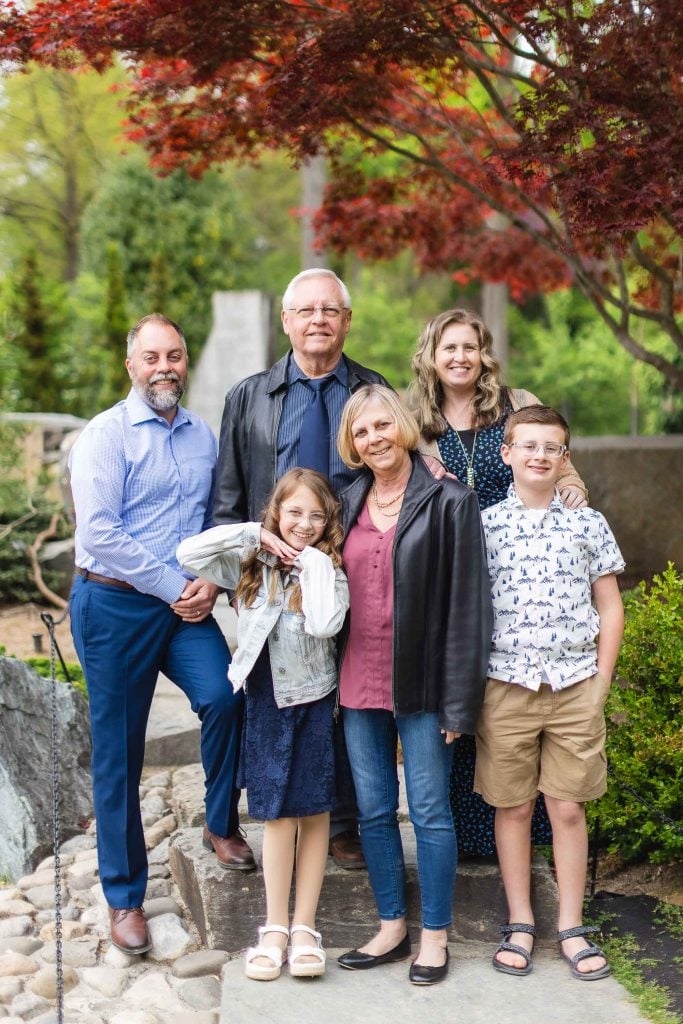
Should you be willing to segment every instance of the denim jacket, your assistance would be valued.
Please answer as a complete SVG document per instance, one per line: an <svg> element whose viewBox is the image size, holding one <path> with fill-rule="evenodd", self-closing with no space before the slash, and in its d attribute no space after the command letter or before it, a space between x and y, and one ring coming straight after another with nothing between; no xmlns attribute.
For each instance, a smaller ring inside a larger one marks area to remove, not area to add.
<svg viewBox="0 0 683 1024"><path fill-rule="evenodd" d="M258 557L264 563L263 580L253 604L247 608L241 601L238 606L238 646L227 674L235 691L242 688L264 645L268 641L275 702L279 708L310 702L327 695L337 684L334 638L342 626L349 604L348 584L342 569L335 570L330 558L317 548L305 547L288 574L277 568L277 557L268 552L261 550ZM240 579L243 561L259 550L261 523L245 523L219 526L182 541L177 552L177 559L184 569L223 588L234 589ZM296 582L301 583L302 613L289 611L289 598ZM275 573L276 587L274 600L266 599Z"/></svg>

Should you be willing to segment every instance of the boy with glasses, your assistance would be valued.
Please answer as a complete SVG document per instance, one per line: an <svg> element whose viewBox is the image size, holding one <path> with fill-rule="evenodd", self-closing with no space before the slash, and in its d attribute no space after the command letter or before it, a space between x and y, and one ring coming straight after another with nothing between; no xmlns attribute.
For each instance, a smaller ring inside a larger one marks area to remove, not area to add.
<svg viewBox="0 0 683 1024"><path fill-rule="evenodd" d="M585 936L598 929L582 927L588 848L584 804L606 792L606 776L604 708L622 636L624 616L616 576L624 567L623 559L604 516L592 509L569 510L563 505L555 486L569 459L569 429L562 415L544 406L526 406L507 420L501 456L514 472L508 498L482 513L494 605L494 627L485 700L478 725L475 791L496 808L496 842L508 906L508 923L500 928L504 940L493 955L494 968L510 975L530 974L535 928L530 896L530 823L537 794L543 792L553 830L553 848L559 894L558 940L560 952L577 980L597 980L611 973L603 952Z"/></svg>

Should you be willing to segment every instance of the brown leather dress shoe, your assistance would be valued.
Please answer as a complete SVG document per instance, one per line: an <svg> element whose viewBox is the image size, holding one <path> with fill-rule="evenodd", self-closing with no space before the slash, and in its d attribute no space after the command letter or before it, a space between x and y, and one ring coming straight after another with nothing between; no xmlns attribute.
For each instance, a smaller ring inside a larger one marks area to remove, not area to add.
<svg viewBox="0 0 683 1024"><path fill-rule="evenodd" d="M360 841L358 834L352 831L344 831L330 838L329 847L329 855L332 856L336 865L348 870L365 869L366 865Z"/></svg>
<svg viewBox="0 0 683 1024"><path fill-rule="evenodd" d="M203 848L214 850L219 864L222 868L235 870L250 871L256 869L256 863L251 849L240 831L229 837L221 837L211 832L204 825L203 836Z"/></svg>
<svg viewBox="0 0 683 1024"><path fill-rule="evenodd" d="M139 907L118 909L109 907L111 941L115 947L125 953L135 955L147 952L152 947L143 908Z"/></svg>

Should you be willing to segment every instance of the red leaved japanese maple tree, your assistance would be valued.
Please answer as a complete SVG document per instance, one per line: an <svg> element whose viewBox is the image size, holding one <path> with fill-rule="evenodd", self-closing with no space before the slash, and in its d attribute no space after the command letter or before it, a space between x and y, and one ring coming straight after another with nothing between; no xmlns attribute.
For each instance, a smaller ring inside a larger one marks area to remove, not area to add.
<svg viewBox="0 0 683 1024"><path fill-rule="evenodd" d="M41 0L28 9L0 0L1 58L15 67L32 60L52 64L106 66L115 53L124 56L133 81L135 100L129 112L129 133L147 146L161 171L181 164L198 174L213 162L254 156L265 147L286 147L297 160L321 151L330 157L331 179L316 225L325 243L371 257L385 257L411 246L424 268L448 270L461 280L506 281L515 296L576 283L630 354L657 368L674 387L683 388L682 353L683 106L682 101L683 5L677 0L195 0ZM643 330L644 321L656 324L657 336Z"/></svg>

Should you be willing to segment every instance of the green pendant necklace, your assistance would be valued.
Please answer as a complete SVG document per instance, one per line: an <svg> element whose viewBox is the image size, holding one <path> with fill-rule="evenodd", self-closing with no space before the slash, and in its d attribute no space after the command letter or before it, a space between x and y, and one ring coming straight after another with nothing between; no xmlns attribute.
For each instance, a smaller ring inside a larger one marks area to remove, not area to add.
<svg viewBox="0 0 683 1024"><path fill-rule="evenodd" d="M471 454L469 455L457 429L453 428L463 453L466 464L466 482L467 486L473 489L475 485L475 478L473 465L477 438L478 434L475 430Z"/></svg>

